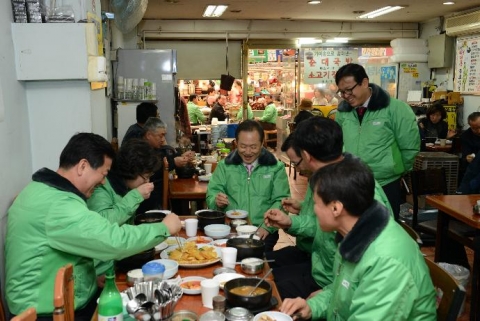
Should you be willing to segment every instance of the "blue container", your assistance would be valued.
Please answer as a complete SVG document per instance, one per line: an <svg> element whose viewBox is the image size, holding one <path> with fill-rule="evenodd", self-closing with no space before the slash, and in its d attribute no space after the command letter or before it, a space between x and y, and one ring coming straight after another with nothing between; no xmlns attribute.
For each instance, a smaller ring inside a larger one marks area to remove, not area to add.
<svg viewBox="0 0 480 321"><path fill-rule="evenodd" d="M230 138L235 138L235 133L238 126L238 124L228 124L227 127L227 137Z"/></svg>

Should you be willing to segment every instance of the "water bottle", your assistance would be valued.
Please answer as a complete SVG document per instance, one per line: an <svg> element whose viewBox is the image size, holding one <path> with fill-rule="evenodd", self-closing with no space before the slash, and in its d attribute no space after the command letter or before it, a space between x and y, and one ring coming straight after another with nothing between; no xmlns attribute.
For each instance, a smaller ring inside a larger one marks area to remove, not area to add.
<svg viewBox="0 0 480 321"><path fill-rule="evenodd" d="M123 304L121 296L119 291L115 283L115 274L112 266L106 273L106 277L105 286L99 298L98 309L98 321L123 321Z"/></svg>

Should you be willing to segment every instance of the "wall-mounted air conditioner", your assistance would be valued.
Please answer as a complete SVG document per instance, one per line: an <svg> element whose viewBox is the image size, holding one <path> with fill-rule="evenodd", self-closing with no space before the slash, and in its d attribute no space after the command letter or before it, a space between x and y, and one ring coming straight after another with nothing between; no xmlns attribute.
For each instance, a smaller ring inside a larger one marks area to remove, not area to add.
<svg viewBox="0 0 480 321"><path fill-rule="evenodd" d="M445 26L447 36L451 36L464 35L469 34L480 33L480 11L476 11L471 13L463 15L447 18Z"/></svg>

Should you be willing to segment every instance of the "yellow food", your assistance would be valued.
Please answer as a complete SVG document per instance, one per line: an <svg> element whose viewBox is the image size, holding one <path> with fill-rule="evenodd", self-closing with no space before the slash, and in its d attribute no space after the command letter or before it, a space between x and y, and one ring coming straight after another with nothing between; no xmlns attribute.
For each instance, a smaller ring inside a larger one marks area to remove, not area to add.
<svg viewBox="0 0 480 321"><path fill-rule="evenodd" d="M187 242L183 245L182 249L178 248L168 253L169 258L176 261L180 264L200 264L212 262L218 259L217 253L215 248L210 246L206 246L199 248L197 247L195 242Z"/></svg>
<svg viewBox="0 0 480 321"><path fill-rule="evenodd" d="M261 315L259 320L262 321L275 321L277 320L265 314L264 314L262 315Z"/></svg>
<svg viewBox="0 0 480 321"><path fill-rule="evenodd" d="M265 293L268 291L265 289L257 287L255 290L252 294L248 294L254 289L254 286L240 286L230 290L231 293L243 296L247 296L248 295L253 296L257 296Z"/></svg>

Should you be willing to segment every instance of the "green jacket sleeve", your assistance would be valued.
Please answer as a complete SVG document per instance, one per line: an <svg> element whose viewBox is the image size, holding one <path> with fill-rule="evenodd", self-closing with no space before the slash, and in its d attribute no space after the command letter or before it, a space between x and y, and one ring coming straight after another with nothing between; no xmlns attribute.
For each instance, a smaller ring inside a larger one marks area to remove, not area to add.
<svg viewBox="0 0 480 321"><path fill-rule="evenodd" d="M205 121L205 116L202 112L197 106L195 109L195 114L199 122L204 123Z"/></svg>
<svg viewBox="0 0 480 321"><path fill-rule="evenodd" d="M292 223L287 232L292 235L300 235L310 237L314 237L316 233L316 220L317 220L316 216L310 215L292 215L290 216Z"/></svg>
<svg viewBox="0 0 480 321"><path fill-rule="evenodd" d="M400 101L396 101L397 105L391 106L395 108L389 108L393 120L394 132L396 141L400 150L405 170L408 171L412 170L414 161L420 149L420 135L415 115L410 106Z"/></svg>
<svg viewBox="0 0 480 321"><path fill-rule="evenodd" d="M287 175L283 163L278 162L276 166L277 166L273 179L275 183L272 191L271 198L272 204L270 209L282 209L281 203L282 199L286 198L290 196L290 189ZM277 228L270 227L265 229L271 233L277 230Z"/></svg>
<svg viewBox="0 0 480 321"><path fill-rule="evenodd" d="M312 320L326 319L327 315L327 312L332 295L332 283L322 289L323 290L313 297L307 300L307 304L310 308L312 312Z"/></svg>
<svg viewBox="0 0 480 321"><path fill-rule="evenodd" d="M260 120L266 122L268 122L275 123L277 112L276 108L272 103L265 108L263 115Z"/></svg>
<svg viewBox="0 0 480 321"><path fill-rule="evenodd" d="M216 204L215 200L217 193L226 193L226 189L225 184L227 180L226 166L223 160L218 163L216 168L212 175L207 188L207 193L206 200L208 208L217 210L219 209Z"/></svg>
<svg viewBox="0 0 480 321"><path fill-rule="evenodd" d="M112 223L117 223L121 225L131 218L142 201L144 200L139 191L136 189L131 190L123 197L117 195L107 182L105 185L97 187L91 197L88 199L87 204L89 209L98 213Z"/></svg>
<svg viewBox="0 0 480 321"><path fill-rule="evenodd" d="M50 215L56 218L55 220L47 220L45 228L50 247L74 255L89 257L102 261L117 259L121 259L151 248L160 243L170 235L168 229L163 223L145 224L134 226L126 224L120 226L117 224L113 224L103 217L94 212L87 209L82 201L73 202L71 198L65 198L56 201L59 203L51 207L53 210Z"/></svg>

